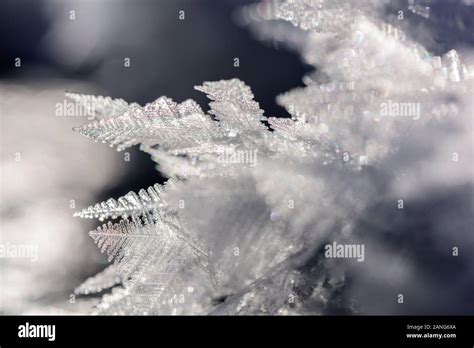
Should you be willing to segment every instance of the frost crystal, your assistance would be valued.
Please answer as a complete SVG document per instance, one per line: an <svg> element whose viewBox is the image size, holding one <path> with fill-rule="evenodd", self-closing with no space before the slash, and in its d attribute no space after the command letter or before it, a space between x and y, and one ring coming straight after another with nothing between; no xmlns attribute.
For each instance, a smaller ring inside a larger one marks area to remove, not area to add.
<svg viewBox="0 0 474 348"><path fill-rule="evenodd" d="M474 156L468 146L457 146L471 138L469 109L474 69L466 64L454 50L440 57L431 55L396 26L383 20L384 1L289 0L266 2L246 10L253 15L246 21L264 38L287 42L291 48L299 51L306 62L314 66L315 71L304 77L305 85L278 96L277 100L293 118L265 117L249 86L237 79L207 82L197 88L211 99L208 116L192 99L179 104L164 96L144 106L107 98L68 94L73 100L92 105L98 119L75 129L78 133L122 150L134 145L151 155L159 171L170 178L165 185L159 185L91 206L75 214L83 218L122 219L117 223L109 222L89 233L97 245L115 264L76 289L79 294L94 293L121 283L104 297L96 311L108 314L180 314L184 313L245 314L281 314L325 312L343 301L337 297L345 281L345 265L333 265L318 257L314 267L307 266L326 239L351 238L354 225L378 195L406 195L441 182L472 182L467 164L457 163L458 167L440 171L436 169L445 165L447 151L464 151L465 159ZM420 1L409 1L410 10L426 17L426 8ZM432 142L444 135L448 138L442 148ZM416 179L426 175L422 184ZM293 24L280 26L283 20Z"/></svg>
<svg viewBox="0 0 474 348"><path fill-rule="evenodd" d="M83 218L97 218L101 221L108 218L116 218L119 216L125 218L132 215L140 215L148 211L164 207L166 203L164 196L165 191L175 188L175 181L171 179L164 185L155 184L146 190L143 189L139 191L138 196L135 192L130 192L126 195L116 200L112 198L106 201L87 208L79 212L73 215Z"/></svg>
<svg viewBox="0 0 474 348"><path fill-rule="evenodd" d="M71 93L66 93L67 97L83 106L88 113L98 119L101 119L107 117L113 117L123 115L129 108L134 107L138 107L139 105L135 103L129 104L122 99L113 99L109 97L87 95L83 94Z"/></svg>
<svg viewBox="0 0 474 348"><path fill-rule="evenodd" d="M102 291L113 287L121 283L122 281L121 277L118 275L117 270L114 264L111 264L102 271L94 276L89 278L82 284L75 289L74 293L78 295L86 295L91 294L98 293Z"/></svg>

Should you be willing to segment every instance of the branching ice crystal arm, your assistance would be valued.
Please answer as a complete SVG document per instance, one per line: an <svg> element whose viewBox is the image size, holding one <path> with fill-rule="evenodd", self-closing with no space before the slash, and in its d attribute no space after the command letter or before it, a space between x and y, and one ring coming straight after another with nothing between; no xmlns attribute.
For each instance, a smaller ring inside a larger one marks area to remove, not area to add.
<svg viewBox="0 0 474 348"><path fill-rule="evenodd" d="M172 229L168 224L164 223L157 217L156 214L145 213L141 217L133 216L131 220L126 219L122 220L118 223L109 222L90 232L90 235L96 243L100 250L107 253L109 261L114 260L118 272L123 278L125 282L129 280L137 268L141 268L147 257L156 252L159 253L161 248L169 248L173 242L177 241ZM159 264L155 266L159 269Z"/></svg>
<svg viewBox="0 0 474 348"><path fill-rule="evenodd" d="M154 186L150 186L147 190L142 189L137 194L134 192L130 192L117 200L111 198L104 202L98 203L74 214L76 216L83 218L97 218L101 221L108 218L116 218L120 216L125 218L133 214L140 215L153 209L157 209L165 206L166 204L164 197L165 192L175 188L176 182L174 179L169 179L164 185L156 184Z"/></svg>
<svg viewBox="0 0 474 348"><path fill-rule="evenodd" d="M111 264L102 271L94 276L87 279L79 286L74 289L74 293L77 295L86 295L100 292L107 289L111 288L121 283L122 281L121 277L118 275L116 267L114 264Z"/></svg>
<svg viewBox="0 0 474 348"><path fill-rule="evenodd" d="M195 86L196 90L206 93L209 99L213 100L210 104L211 108L210 113L216 117L223 128L228 132L228 136L235 136L238 132L243 133L247 131L256 131L260 132L266 130L261 121L265 119L263 112L260 108L258 103L254 100L254 96L249 86L236 78L231 80L224 80L213 82L206 82L201 86Z"/></svg>
<svg viewBox="0 0 474 348"><path fill-rule="evenodd" d="M161 295L166 292L170 286L178 284L180 275L179 271L184 267L188 268L197 267L202 268L207 275L212 286L218 286L218 274L209 260L207 253L197 243L192 241L190 236L183 229L176 217L171 216L167 217L166 222L162 221L155 210L150 213L145 213L140 217L133 215L131 220L126 219L114 224L110 222L89 233L102 252L106 252L110 260L114 260L114 266L130 296L142 297L146 295L149 299L149 305L156 305ZM83 284L80 289L89 289L91 284ZM133 312L133 307L127 309Z"/></svg>
<svg viewBox="0 0 474 348"><path fill-rule="evenodd" d="M167 313L165 295L177 294L189 283L197 288L232 289L235 303L221 303L218 313L280 313L294 280L286 281L286 275L293 275L296 265L263 271L266 265L280 259L269 256L266 241L272 240L285 257L305 252L305 245L318 244L323 234L359 213L372 197L374 182L365 182L384 167L357 174L343 158L358 158L355 164L361 170L361 163L378 164L397 154L401 139L421 135L432 115L457 114L457 109L433 101L438 94L446 98L447 92L466 87L462 82L473 77L473 69L463 65L456 52L452 51L442 57L433 57L394 25L383 22L384 0L276 0L267 3L273 13L265 19L283 19L292 23L292 44L317 71L304 79L306 86L282 94L277 100L292 115L292 119L266 118L249 87L237 79L208 82L196 87L211 99L209 115L204 114L199 106L190 100L179 104L164 96L143 107L118 100L71 95L79 102L94 104L99 120L75 129L79 133L122 150L137 144L158 163L160 171L168 177L202 179L224 174L234 175L232 183L225 177L220 184L217 180L201 184L211 198L230 207L222 213L208 212L197 197L197 208L181 211L170 206L173 197L165 195L167 188L159 185L91 206L75 215L102 219L124 217L118 224L110 222L89 233L99 248L109 256L124 288L114 288L97 309L103 314L154 314ZM237 285L229 286L229 279L243 270L234 259L218 252L232 249L236 240L249 239L246 260L259 260L261 273L241 278ZM381 105L391 102L409 101L423 105L423 117L415 122L403 122L390 116L381 120ZM223 153L254 149L264 158L257 168L250 169L242 165L233 166L219 155ZM77 293L93 292L112 285L116 279L107 270L78 287ZM234 202L227 194L229 186L239 187L240 180L249 184L250 190ZM220 224L237 224L236 234L221 235ZM303 200L288 214L282 203L296 198ZM200 294L194 304L206 302L217 293L211 290ZM255 205L262 210L240 229L239 222L253 213ZM245 213L232 220L230 211L241 204ZM195 194L191 180L186 179L179 185ZM251 298L268 296L263 306L255 306ZM278 239L278 231L291 236L286 247L284 238ZM425 1L410 1L412 11ZM248 197L253 198L252 213L246 206ZM203 219L212 219L218 227L202 223ZM269 286L274 286L274 298L266 292ZM259 226L253 233L246 233L245 228ZM298 212L300 206L306 206L308 211ZM216 270L230 273L226 278ZM290 182L293 173L299 177ZM222 260L222 268L214 266ZM268 121L270 131L262 121Z"/></svg>
<svg viewBox="0 0 474 348"><path fill-rule="evenodd" d="M123 115L129 108L138 107L140 106L136 103L129 104L122 99L113 99L109 97L97 96L92 95L82 94L67 92L65 96L82 105L88 113L93 116L97 119L101 119L119 116Z"/></svg>
<svg viewBox="0 0 474 348"><path fill-rule="evenodd" d="M163 144L169 146L177 142L195 144L204 139L208 139L218 131L212 121L204 115L198 105L190 100L177 104L167 97L160 97L155 102L148 104L144 107L138 107L130 108L124 115L93 122L87 125L75 128L74 130L85 136L90 137L97 141L107 143L111 146L116 146L119 151L140 143L149 144Z"/></svg>

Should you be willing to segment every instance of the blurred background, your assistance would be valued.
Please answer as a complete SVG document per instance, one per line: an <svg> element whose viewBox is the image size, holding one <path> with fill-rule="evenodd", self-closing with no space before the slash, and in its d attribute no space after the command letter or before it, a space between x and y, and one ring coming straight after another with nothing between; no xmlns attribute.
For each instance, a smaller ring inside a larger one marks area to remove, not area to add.
<svg viewBox="0 0 474 348"><path fill-rule="evenodd" d="M73 212L94 203L163 181L148 156L135 149L130 149L130 160L126 162L124 154L72 132L72 127L88 123L87 117L57 116L57 104L65 101L64 92L69 91L109 96L143 104L165 95L179 102L192 97L208 110L206 96L194 90L193 86L209 81L238 77L251 86L256 98L269 115L287 115L284 109L276 105L274 96L300 84L301 78L308 69L301 63L297 54L284 50L277 50L254 39L248 30L237 25L234 19L236 9L252 2L244 0L175 0L107 0L103 1L83 0L5 0L0 3L1 179L1 243L9 256L0 259L0 313L77 313L83 310L71 295L73 288L105 266L106 261L87 234L98 223L71 217ZM21 249L27 254L12 256Z"/></svg>

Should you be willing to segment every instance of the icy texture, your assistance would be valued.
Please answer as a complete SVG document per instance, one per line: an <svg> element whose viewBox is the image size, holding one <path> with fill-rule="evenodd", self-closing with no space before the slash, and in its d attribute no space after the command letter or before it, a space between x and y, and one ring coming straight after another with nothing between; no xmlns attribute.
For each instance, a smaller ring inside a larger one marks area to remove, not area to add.
<svg viewBox="0 0 474 348"><path fill-rule="evenodd" d="M131 220L122 220L118 223L114 224L110 222L92 231L90 235L102 252L106 252L109 257L109 261L114 260L115 270L122 280L124 286L128 293L128 301L108 309L103 313L122 314L131 314L158 313L161 294L171 287L181 285L183 276L188 272L199 274L195 269L200 267L203 271L203 277L208 276L211 287L218 284L217 274L209 261L208 256L196 242L192 241L187 233L181 226L177 220L169 216L165 221L160 218L156 210L151 213L144 213L140 217L133 215ZM138 305L142 300L143 295L148 298L148 303L154 304L146 310ZM80 288L86 288L83 292L92 290L84 285Z"/></svg>
<svg viewBox="0 0 474 348"><path fill-rule="evenodd" d="M120 216L125 218L134 214L142 214L153 209L161 208L165 206L166 202L163 196L165 191L175 188L175 181L171 179L164 185L155 184L154 186L150 186L147 190L142 189L138 193L130 192L126 195L116 200L112 198L104 202L99 203L74 214L74 216L78 216L82 218L97 218L101 221L108 218L116 218Z"/></svg>
<svg viewBox="0 0 474 348"><path fill-rule="evenodd" d="M297 152L301 155L310 155L317 156L320 150L309 145L319 142L318 135L325 132L324 126L319 128L292 120L280 120L272 117L269 121L275 132L270 132L262 122L267 120L257 102L253 100L253 95L249 87L239 80L234 79L206 83L195 88L206 93L211 100L209 112L215 119L203 113L197 104L189 100L179 105L167 97L162 97L144 107L131 107L124 115L93 122L87 125L75 128L76 131L97 141L105 142L122 150L133 145L140 144L142 150L151 154L154 160L160 163L162 171L172 176L201 176L231 175L242 170L241 165L250 167L255 165L256 155L273 158ZM109 209L116 210L125 209L121 207L112 208L118 203L112 200L89 209L89 217L94 214L100 217L101 211ZM177 173L167 172L163 165L167 160L175 163L170 167L176 167L180 161L182 170ZM187 161L179 157L167 158L163 151L171 155L186 155ZM329 152L338 151L328 147ZM134 195L129 195L132 200Z"/></svg>
<svg viewBox="0 0 474 348"><path fill-rule="evenodd" d="M130 108L121 116L103 119L85 126L74 129L81 134L116 147L119 151L140 143L163 143L164 146L173 147L174 143L180 140L180 144L184 143L189 146L197 143L201 140L209 138L216 131L209 119L205 117L197 104L191 101L186 101L178 105L169 98L162 97L144 107L135 106Z"/></svg>
<svg viewBox="0 0 474 348"><path fill-rule="evenodd" d="M71 93L70 92L66 93L67 97L83 106L88 113L98 119L109 117L113 117L122 115L130 108L134 107L138 107L139 105L135 103L129 104L122 99L113 99L109 97L87 95L83 94Z"/></svg>
<svg viewBox="0 0 474 348"><path fill-rule="evenodd" d="M433 56L394 25L382 21L383 1L291 1L264 2L253 16L259 22L269 19L282 30L272 31L264 24L259 36L289 42L315 70L304 78L305 86L281 94L276 100L292 115L291 119L264 116L249 87L237 79L208 82L195 88L211 98L209 116L193 100L177 103L164 96L143 107L131 106L121 115L113 115L74 129L79 133L123 150L133 145L150 154L161 172L173 180L168 189L158 186L89 207L76 215L83 217L111 218L124 217L118 224L110 222L89 233L100 249L112 258L123 285L104 297L96 311L107 314L314 314L341 310L352 313L359 311L358 307L341 293L347 285L346 272L356 269L355 284L367 274L389 288L386 293L394 294L401 286L419 286L412 278L416 263L412 261L373 239L367 241L367 260L362 271L347 263L332 262L321 257L321 246L331 240L355 242L367 231L382 231L391 222L381 221L370 212L378 204L427 195L441 187L446 191L462 185L472 185L472 93L473 69L453 50L440 57ZM278 18L291 22L293 26L281 26ZM392 297L385 302L394 312ZM462 160L450 161L454 152ZM417 289L434 288L432 282ZM354 296L369 290L362 286ZM91 280L90 293L98 286Z"/></svg>
<svg viewBox="0 0 474 348"><path fill-rule="evenodd" d="M297 119L321 126L328 131L319 140L325 144L331 143L341 153L347 152L356 160L363 158L362 162L373 163L398 150L395 143L399 134L414 132L435 117L447 116L454 117L457 111L448 104L432 102L439 97L443 100L450 93L465 93L470 84L457 82L472 80L474 69L465 65L454 50L441 57L431 56L422 46L409 40L402 30L375 17L374 10L382 8L383 3L369 1L355 2L311 1L284 1L273 9L277 18L282 18L301 28L302 32L293 32L289 44L301 52L306 61L318 70L304 78L307 87L295 89L278 96L277 101ZM418 122L407 122L411 117L381 117L382 104L419 106L419 114L413 116ZM328 11L332 13L330 22L337 27L308 25L314 18L325 18ZM260 36L275 35L264 29ZM285 35L282 40L289 40Z"/></svg>
<svg viewBox="0 0 474 348"><path fill-rule="evenodd" d="M89 278L83 283L74 290L74 293L78 295L87 295L96 293L100 293L101 291L106 290L115 286L121 283L122 281L121 277L118 275L117 270L114 264L111 264L102 271L94 276Z"/></svg>

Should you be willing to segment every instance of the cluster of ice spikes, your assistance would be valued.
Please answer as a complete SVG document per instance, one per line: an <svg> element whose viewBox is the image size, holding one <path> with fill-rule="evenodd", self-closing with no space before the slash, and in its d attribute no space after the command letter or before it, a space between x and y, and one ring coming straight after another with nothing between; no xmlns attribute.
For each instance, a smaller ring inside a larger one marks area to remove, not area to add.
<svg viewBox="0 0 474 348"><path fill-rule="evenodd" d="M415 134L433 120L457 116L457 105L449 101L449 93L464 93L469 90L474 70L463 64L454 50L441 57L430 56L422 47L409 40L403 31L377 19L385 1L288 0L262 3L252 18L268 19L271 26L280 19L291 22L300 31L292 31L290 46L299 50L307 63L314 65L317 70L304 78L305 87L292 90L278 97L277 101L287 109L293 118L265 117L249 87L237 79L208 82L196 87L211 99L208 115L191 99L178 104L165 96L144 106L128 104L122 100L68 93L68 97L88 107L97 118L92 123L75 128L78 133L121 150L137 145L157 162L159 171L171 178L164 186L158 185L92 206L76 214L82 218L123 219L118 223L108 223L89 233L101 250L107 253L114 264L76 289L79 294L98 292L118 284L122 284L105 297L98 308L98 313L129 314L155 314L180 313L179 303L184 292L193 305L185 310L190 313L206 313L213 307L202 299L218 297L229 288L221 278L230 268L221 269L211 250L198 240L192 226L182 223L178 203L167 196L193 183L218 177L227 178L251 176L258 161L280 161L279 171L288 159L297 159L356 174L366 166L372 165L397 152L400 135ZM232 309L223 309L219 312L244 313L257 288L260 296L274 283L287 288L286 276L294 271L290 266L281 266L281 255L271 260L267 275L243 284L241 289L232 289L237 294L232 303ZM406 118L381 114L381 107L407 103L421 106L421 111ZM267 302L280 303L269 314L281 313L286 304L279 300L275 302L270 294ZM426 16L427 11L411 0L409 9ZM294 242L285 249L287 253L300 251ZM265 37L270 32L263 27L261 35ZM265 185L259 194L268 193ZM270 5L271 11L261 9Z"/></svg>

